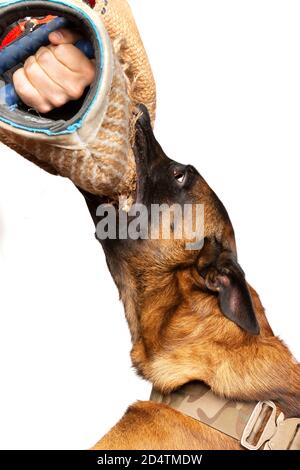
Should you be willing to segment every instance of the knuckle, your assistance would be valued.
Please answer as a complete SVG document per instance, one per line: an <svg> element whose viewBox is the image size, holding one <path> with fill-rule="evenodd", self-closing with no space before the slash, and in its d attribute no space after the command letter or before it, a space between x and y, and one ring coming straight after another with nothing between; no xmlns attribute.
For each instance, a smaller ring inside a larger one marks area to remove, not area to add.
<svg viewBox="0 0 300 470"><path fill-rule="evenodd" d="M50 104L46 103L42 103L37 106L36 107L37 110L41 113L45 114L51 111L53 108Z"/></svg>
<svg viewBox="0 0 300 470"><path fill-rule="evenodd" d="M58 96L60 95L53 97L51 100L51 102L54 108L58 108L64 105L67 101L67 99L63 96Z"/></svg>
<svg viewBox="0 0 300 470"><path fill-rule="evenodd" d="M31 57L27 59L24 64L24 69L26 72L27 73L31 73L35 71L37 67L37 64L34 57Z"/></svg>
<svg viewBox="0 0 300 470"><path fill-rule="evenodd" d="M55 51L58 46L53 45L49 45L48 48L51 53L55 56Z"/></svg>
<svg viewBox="0 0 300 470"><path fill-rule="evenodd" d="M64 57L68 52L68 44L60 44L56 46L55 45L54 51L56 56L59 57Z"/></svg>
<svg viewBox="0 0 300 470"><path fill-rule="evenodd" d="M92 64L90 64L86 71L86 77L85 77L88 84L89 85L93 82L95 78L96 72L95 66Z"/></svg>
<svg viewBox="0 0 300 470"><path fill-rule="evenodd" d="M51 53L48 48L44 47L40 49L36 55L36 58L39 63L44 64L48 64L51 59Z"/></svg>
<svg viewBox="0 0 300 470"><path fill-rule="evenodd" d="M21 97L27 97L25 96L29 95L28 89L24 83L21 82L17 83L19 82L15 83L15 88L17 95L19 95Z"/></svg>
<svg viewBox="0 0 300 470"><path fill-rule="evenodd" d="M31 56L27 58L24 63L24 67L27 66L28 66L35 62L35 60L34 56Z"/></svg>
<svg viewBox="0 0 300 470"><path fill-rule="evenodd" d="M74 85L70 85L68 90L68 94L71 99L75 100L79 99L82 95L84 91L84 88L79 84L72 84Z"/></svg>
<svg viewBox="0 0 300 470"><path fill-rule="evenodd" d="M22 73L20 73L16 72L13 77L13 81L17 94L23 97L29 94L29 90L26 79Z"/></svg>
<svg viewBox="0 0 300 470"><path fill-rule="evenodd" d="M60 44L56 46L56 51L59 53L65 53L66 51L66 45L64 44Z"/></svg>
<svg viewBox="0 0 300 470"><path fill-rule="evenodd" d="M22 68L18 69L18 70L14 72L13 76L13 80L15 84L24 77L24 70L25 69Z"/></svg>

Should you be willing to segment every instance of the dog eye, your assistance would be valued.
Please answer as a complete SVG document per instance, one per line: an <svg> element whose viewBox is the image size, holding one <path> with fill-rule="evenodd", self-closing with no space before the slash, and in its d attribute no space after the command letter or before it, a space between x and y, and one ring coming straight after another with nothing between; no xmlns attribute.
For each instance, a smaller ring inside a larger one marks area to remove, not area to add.
<svg viewBox="0 0 300 470"><path fill-rule="evenodd" d="M180 186L182 186L184 184L186 177L186 172L178 169L175 169L174 171L174 175L175 179Z"/></svg>

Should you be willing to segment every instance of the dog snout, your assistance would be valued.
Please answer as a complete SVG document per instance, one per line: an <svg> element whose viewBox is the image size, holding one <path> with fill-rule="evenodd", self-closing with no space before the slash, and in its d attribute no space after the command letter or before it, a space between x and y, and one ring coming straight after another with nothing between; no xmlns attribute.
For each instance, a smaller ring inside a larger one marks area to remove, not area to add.
<svg viewBox="0 0 300 470"><path fill-rule="evenodd" d="M160 145L157 141L154 135L153 131L150 117L149 113L147 109L144 105L139 105L138 110L139 108L140 115L137 120L136 125L136 129L134 151L137 167L142 167L143 170L157 164L167 162L170 160L165 154Z"/></svg>

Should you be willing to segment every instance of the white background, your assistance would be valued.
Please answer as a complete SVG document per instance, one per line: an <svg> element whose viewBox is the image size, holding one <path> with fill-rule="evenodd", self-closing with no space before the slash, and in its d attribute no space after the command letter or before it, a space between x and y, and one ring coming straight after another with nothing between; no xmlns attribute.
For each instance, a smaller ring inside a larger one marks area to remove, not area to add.
<svg viewBox="0 0 300 470"><path fill-rule="evenodd" d="M194 164L218 194L228 209L235 227L241 263L249 280L259 291L274 329L300 358L299 333L299 244L300 72L300 6L297 0L206 1L192 0L130 0L151 60L157 81L158 95L157 136L169 156L181 162ZM108 272L100 245L93 238L94 229L82 198L69 181L46 174L1 145L0 164L0 376L0 448L5 449L77 449L90 447L119 419L128 405L138 399L148 399L151 386L135 376L129 361L130 340L117 292Z"/></svg>

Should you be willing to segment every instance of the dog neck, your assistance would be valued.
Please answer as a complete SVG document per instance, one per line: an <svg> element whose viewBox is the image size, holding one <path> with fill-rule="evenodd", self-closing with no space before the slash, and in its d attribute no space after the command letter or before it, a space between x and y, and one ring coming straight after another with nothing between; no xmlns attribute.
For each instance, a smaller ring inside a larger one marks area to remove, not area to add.
<svg viewBox="0 0 300 470"><path fill-rule="evenodd" d="M216 298L204 294L196 299L190 290L188 295L181 289L179 299L170 291L179 285L173 280L169 287L163 285L162 302L145 306L140 319L140 338L134 343L131 356L134 366L143 377L151 381L155 388L167 394L185 384L196 380L205 382L216 395L235 400L255 401L272 400L287 417L300 417L300 367L284 343L274 335L266 319L263 307L256 292L250 288L253 301L261 329L260 336L252 336L244 332L237 326L219 314ZM199 310L198 324L190 313ZM181 323L176 322L176 314L181 311ZM215 315L207 314L208 311L215 311ZM182 315L182 309L186 310L186 317ZM171 304L167 299L173 299Z"/></svg>
<svg viewBox="0 0 300 470"><path fill-rule="evenodd" d="M136 263L129 265L121 253L117 256L108 256L109 267L120 293L132 337L133 347L131 355L133 364L140 375L151 382L157 390L168 393L192 381L204 381L216 395L235 400L255 401L272 400L284 413L286 417L300 417L300 367L282 341L274 336L266 318L264 309L256 292L250 287L251 295L261 332L258 336L251 336L221 314L216 296L202 292L195 286L190 269L168 273L150 264L146 276Z"/></svg>

